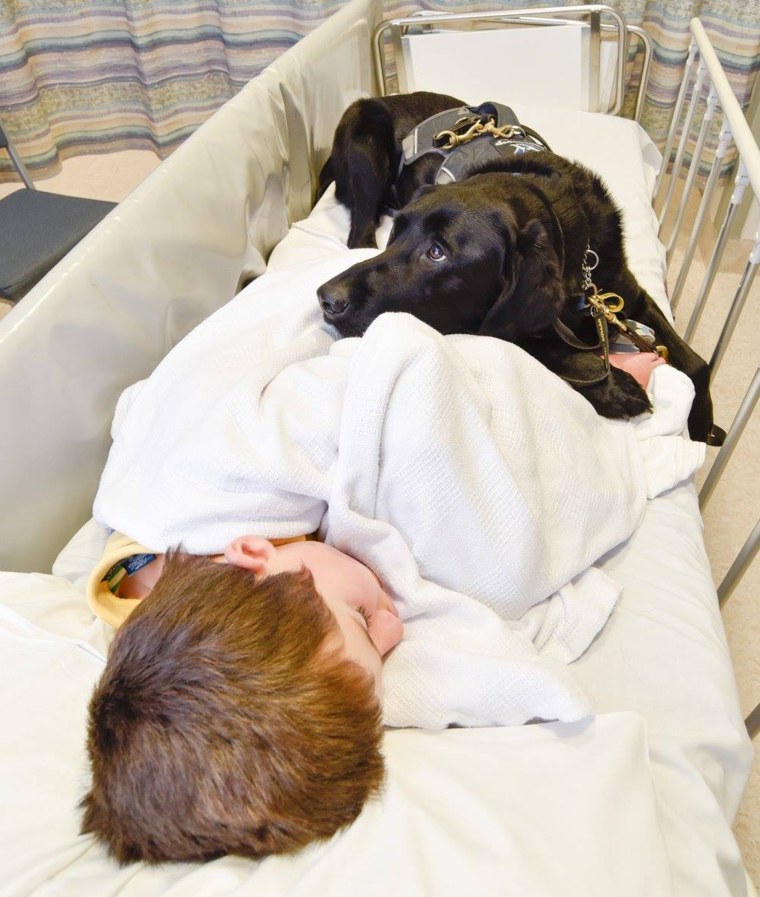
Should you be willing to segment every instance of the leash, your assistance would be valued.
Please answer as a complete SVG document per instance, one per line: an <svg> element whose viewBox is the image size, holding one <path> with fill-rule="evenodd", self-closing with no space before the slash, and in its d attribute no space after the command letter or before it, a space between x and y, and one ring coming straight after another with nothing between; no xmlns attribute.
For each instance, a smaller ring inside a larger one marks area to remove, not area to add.
<svg viewBox="0 0 760 897"><path fill-rule="evenodd" d="M618 314L624 307L624 299L618 294L611 292L600 293L591 276L599 261L598 254L587 245L582 265L583 283L582 281L584 307L593 318L599 339L596 344L589 344L582 341L562 322L558 318L554 324L554 329L557 334L568 346L586 351L595 351L602 348L604 363L604 372L597 377L584 380L563 376L564 380L572 385L585 386L601 382L609 376L611 366L609 361L610 351L609 324L613 326L642 352L655 352L667 362L669 357L667 347L650 342L633 328L628 321L619 319Z"/></svg>
<svg viewBox="0 0 760 897"><path fill-rule="evenodd" d="M668 347L654 343L654 338L650 341L641 335L625 321L617 317L617 313L624 309L624 300L620 295L613 292L600 293L591 276L591 272L597 267L599 260L597 253L587 245L582 266L583 278L583 288L588 310L596 322L603 322L606 337L602 337L599 324L597 326L605 353L605 360L608 365L609 351L609 341L607 324L611 324L642 352L654 352L668 362ZM589 263L590 255L595 259L594 264Z"/></svg>

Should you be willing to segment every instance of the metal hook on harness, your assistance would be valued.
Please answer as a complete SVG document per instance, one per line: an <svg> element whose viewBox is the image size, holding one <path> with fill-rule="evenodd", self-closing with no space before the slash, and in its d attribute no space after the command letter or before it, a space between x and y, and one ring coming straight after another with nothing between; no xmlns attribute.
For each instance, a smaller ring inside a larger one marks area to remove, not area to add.
<svg viewBox="0 0 760 897"><path fill-rule="evenodd" d="M434 135L433 142L436 147L445 150L454 148L462 144L467 143L484 134L489 134L496 138L509 139L516 137L524 137L525 133L522 128L512 125L505 125L500 128L496 127L493 117L489 117L485 122L481 120L476 121L465 130L458 128L454 130L443 130ZM443 143L444 138L447 142Z"/></svg>

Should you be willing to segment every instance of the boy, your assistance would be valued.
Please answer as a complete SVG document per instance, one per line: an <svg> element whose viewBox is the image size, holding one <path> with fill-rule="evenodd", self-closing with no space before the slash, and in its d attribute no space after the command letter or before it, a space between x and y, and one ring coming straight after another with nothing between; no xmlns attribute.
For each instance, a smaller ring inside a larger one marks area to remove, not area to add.
<svg viewBox="0 0 760 897"><path fill-rule="evenodd" d="M88 599L98 614L116 625L125 618L111 646L105 671L90 701L88 744L94 783L84 802L83 832L95 833L119 862L202 861L230 853L253 857L296 850L349 824L382 783L380 684L382 659L400 640L403 628L390 597L367 567L332 547L316 541L298 540L276 545L256 536L242 536L229 544L222 555L204 558L175 551L156 555L116 533L88 585Z"/></svg>

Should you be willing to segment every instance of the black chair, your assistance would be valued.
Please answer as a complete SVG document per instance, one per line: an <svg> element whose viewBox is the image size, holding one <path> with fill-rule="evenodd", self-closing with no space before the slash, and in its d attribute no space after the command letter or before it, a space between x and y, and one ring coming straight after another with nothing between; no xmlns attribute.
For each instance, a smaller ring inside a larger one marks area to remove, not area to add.
<svg viewBox="0 0 760 897"><path fill-rule="evenodd" d="M43 191L36 189L23 163L0 124L0 149L5 149L25 186L0 200L0 297L16 302L32 287L110 211L115 207L115 203L67 196Z"/></svg>

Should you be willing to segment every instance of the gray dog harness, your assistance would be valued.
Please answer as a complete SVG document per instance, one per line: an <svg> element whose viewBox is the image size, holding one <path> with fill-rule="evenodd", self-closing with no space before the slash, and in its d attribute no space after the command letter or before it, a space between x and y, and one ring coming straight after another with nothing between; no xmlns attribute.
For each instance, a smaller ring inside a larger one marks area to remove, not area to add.
<svg viewBox="0 0 760 897"><path fill-rule="evenodd" d="M414 128L402 141L402 152L398 173L422 156L431 153L441 155L442 161L435 179L435 184L446 184L466 178L474 168L488 162L524 153L551 149L547 143L533 130L521 124L511 108L498 103L487 102L475 107L463 106L432 115Z"/></svg>

